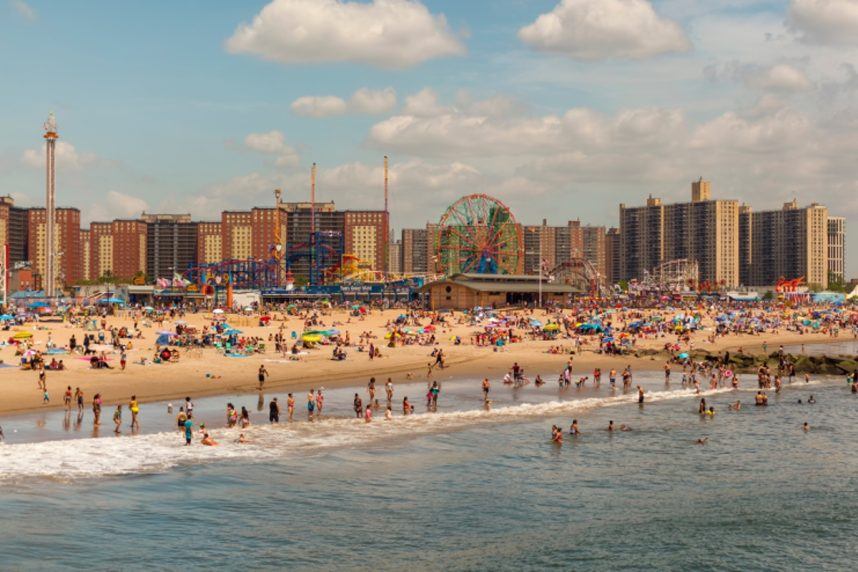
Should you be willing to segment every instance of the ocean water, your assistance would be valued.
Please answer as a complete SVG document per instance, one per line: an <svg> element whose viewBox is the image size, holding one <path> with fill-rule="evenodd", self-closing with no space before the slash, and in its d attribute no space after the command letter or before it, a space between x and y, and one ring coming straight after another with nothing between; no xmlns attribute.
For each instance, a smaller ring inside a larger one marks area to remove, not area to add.
<svg viewBox="0 0 858 572"><path fill-rule="evenodd" d="M796 354L801 354L817 356L822 355L837 356L841 355L858 356L858 339L850 338L841 338L834 341L819 343L786 345L784 348L786 352Z"/></svg>
<svg viewBox="0 0 858 572"><path fill-rule="evenodd" d="M85 428L66 427L62 413L3 419L9 443L0 447L0 551L5 569L142 569L147 568L336 570L340 569L491 570L691 570L854 569L854 533L858 525L857 396L851 395L842 379L824 378L788 386L764 408L752 407L753 387L703 393L717 414L706 420L696 414L699 397L675 384L666 388L658 373L635 376L649 390L648 401L640 408L634 394L611 393L607 386L559 392L555 383L513 391L499 383L493 385L491 411L483 409L478 380L445 381L438 412L424 412L424 384L397 385L395 402L408 392L419 414L368 424L348 417L353 390L328 391L329 418L321 422L269 427L255 407L249 445L234 444L235 431L215 429L221 447L184 447L161 403L143 406L143 435L91 438ZM568 425L576 417L584 434L559 446L548 442L551 424ZM197 408L211 427L223 425L220 410L227 397L198 402ZM630 425L633 431L609 433L604 430L609 420ZM230 396L229 400L255 406L257 395ZM739 399L746 405L739 412L728 411L727 404ZM703 435L709 438L705 447L694 443ZM806 434L800 427L806 420L813 428Z"/></svg>

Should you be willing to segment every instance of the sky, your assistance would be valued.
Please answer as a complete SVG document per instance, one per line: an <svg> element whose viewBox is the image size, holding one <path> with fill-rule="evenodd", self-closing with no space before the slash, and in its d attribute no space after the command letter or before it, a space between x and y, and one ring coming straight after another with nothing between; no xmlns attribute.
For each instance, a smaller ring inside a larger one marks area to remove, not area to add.
<svg viewBox="0 0 858 572"><path fill-rule="evenodd" d="M56 113L60 136L57 160L57 204L80 207L84 222L156 212L189 212L199 219L217 220L221 210L273 205L273 188L283 188L286 200L308 199L310 164L318 163L317 197L345 208L383 208L383 155L390 155L391 220L395 229L438 221L447 206L466 193L487 193L507 203L519 222L561 224L572 218L599 225L617 225L619 204L640 205L650 193L669 202L689 199L692 179L710 179L715 197L743 200L757 210L775 209L795 197L802 205L818 201L847 220L847 233L858 216L858 0L280 0L86 1L0 0L0 191L26 206L44 203L42 124L50 111ZM847 275L858 275L858 233L848 234Z"/></svg>

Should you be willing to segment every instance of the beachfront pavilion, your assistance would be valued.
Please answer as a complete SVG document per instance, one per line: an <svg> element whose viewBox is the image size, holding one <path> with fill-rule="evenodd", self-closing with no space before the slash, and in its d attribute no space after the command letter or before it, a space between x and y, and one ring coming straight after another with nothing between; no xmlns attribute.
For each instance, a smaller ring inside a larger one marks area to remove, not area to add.
<svg viewBox="0 0 858 572"><path fill-rule="evenodd" d="M448 276L440 280L426 284L420 290L426 297L427 303L432 310L449 309L460 310L490 306L494 307L517 306L529 304L537 304L539 300L540 284L539 275L513 275L462 273ZM541 286L543 304L556 302L562 304L568 302L571 297L583 293L580 289L567 284L549 283L543 278Z"/></svg>

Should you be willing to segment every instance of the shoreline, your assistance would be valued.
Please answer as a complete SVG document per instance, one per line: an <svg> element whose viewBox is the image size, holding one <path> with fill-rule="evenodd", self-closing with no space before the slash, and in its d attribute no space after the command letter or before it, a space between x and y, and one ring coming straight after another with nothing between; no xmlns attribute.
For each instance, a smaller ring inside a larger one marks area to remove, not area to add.
<svg viewBox="0 0 858 572"><path fill-rule="evenodd" d="M568 358L572 356L575 375L591 375L594 368L601 367L604 376L612 366L618 370L630 364L635 371L661 372L665 355L662 349L650 355L603 355L587 349L576 355L547 353L547 348L556 342L531 341L509 346L497 353L490 348L477 348L478 355L453 356L443 370L435 369L431 377L425 376L430 346L419 346L406 349L425 350L427 355L406 360L383 358L358 364L349 361L318 364L313 369L324 370L323 365L335 364L349 366L348 371L301 374L298 379L273 374L264 384L263 392L299 393L314 388L334 389L348 387L363 387L370 377L375 377L381 385L389 376L397 383L436 380L489 377L495 383L508 371L513 362L520 362L529 375L540 373L549 384L555 381L552 376L562 370ZM102 385L103 408L120 403L125 404L131 394L136 394L140 403L181 400L187 395L197 398L256 393L258 389L254 371L249 368L245 376L253 381L236 381L237 375L228 379L218 378L186 379L167 390L161 382L150 388L140 385L146 380L136 379L133 373L115 373L130 378L117 386L107 379ZM713 344L695 347L694 351L702 350L715 354L727 351L733 353L742 347L744 354L762 358L763 341L758 341L759 335L749 341L721 337ZM768 342L769 355L780 346L836 344L853 340L820 334L778 335L775 343ZM64 409L61 392L49 405L12 406L7 402L0 403L0 415L18 415L44 411L55 411ZM267 361L283 361L266 357L252 360L253 366ZM91 392L85 401L85 411L91 410ZM204 366L206 355L195 365ZM656 348L640 347L641 351L652 351ZM154 367L172 368L174 364L168 364ZM453 348L470 348L474 346L453 346ZM366 356L355 351L354 356Z"/></svg>

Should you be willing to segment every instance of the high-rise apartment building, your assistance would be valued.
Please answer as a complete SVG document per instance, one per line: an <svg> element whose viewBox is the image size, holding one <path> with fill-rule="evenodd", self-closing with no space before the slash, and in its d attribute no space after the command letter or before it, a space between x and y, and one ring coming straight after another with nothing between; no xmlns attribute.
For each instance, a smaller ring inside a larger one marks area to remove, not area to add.
<svg viewBox="0 0 858 572"><path fill-rule="evenodd" d="M739 285L739 206L736 200L711 200L709 182L701 180L692 183L692 202L664 205L659 198L649 197L645 206L629 208L620 204L620 279L641 278L644 272L670 260L685 259L698 261L700 281L716 286L731 287Z"/></svg>
<svg viewBox="0 0 858 572"><path fill-rule="evenodd" d="M620 204L620 279L628 280L644 276L644 272L653 268L664 261L664 210L660 199L650 196L645 206L637 207L630 207Z"/></svg>
<svg viewBox="0 0 858 572"><path fill-rule="evenodd" d="M692 202L711 201L711 185L710 181L706 181L701 177L698 181L692 182Z"/></svg>
<svg viewBox="0 0 858 572"><path fill-rule="evenodd" d="M188 268L196 264L198 252L198 223L192 221L190 214L151 214L143 213L141 220L147 224L147 253L146 272L147 278L151 282L161 278L172 278L174 272L179 273L185 272Z"/></svg>
<svg viewBox="0 0 858 572"><path fill-rule="evenodd" d="M80 211L76 208L56 208L56 212L54 240L53 244L55 260L57 281L58 285L73 284L82 279L82 271L80 241ZM33 281L36 289L44 289L43 279L45 275L46 253L47 244L46 237L46 217L44 208L27 209L28 251L27 259L31 261L33 272Z"/></svg>
<svg viewBox="0 0 858 572"><path fill-rule="evenodd" d="M29 220L28 209L14 206L14 199L10 196L2 196L0 200L0 245L8 245L9 265L29 260L28 245L29 237L28 226Z"/></svg>
<svg viewBox="0 0 858 572"><path fill-rule="evenodd" d="M428 272L429 248L427 244L427 230L424 228L420 229L403 229L401 232L401 271L405 273L421 273Z"/></svg>
<svg viewBox="0 0 858 572"><path fill-rule="evenodd" d="M250 211L223 211L221 217L222 247L223 259L250 259L253 255L253 231L252 216Z"/></svg>
<svg viewBox="0 0 858 572"><path fill-rule="evenodd" d="M845 254L845 243L846 221L845 217L829 217L828 222L828 272L830 280L835 280L842 283L846 283Z"/></svg>
<svg viewBox="0 0 858 572"><path fill-rule="evenodd" d="M129 281L140 275L145 275L147 262L147 224L141 220L119 219L109 222L91 222L89 235L90 249L89 261L90 271L89 279L96 280L109 276L118 280Z"/></svg>
<svg viewBox="0 0 858 572"><path fill-rule="evenodd" d="M753 251L753 228L752 226L753 214L752 208L746 204L742 204L739 208L739 249L740 271L740 285L751 285L752 279Z"/></svg>
<svg viewBox="0 0 858 572"><path fill-rule="evenodd" d="M616 284L620 279L620 233L618 228L613 227L608 229L605 235L605 258L606 262L605 279L608 285Z"/></svg>
<svg viewBox="0 0 858 572"><path fill-rule="evenodd" d="M605 277L607 273L606 246L606 229L602 226L586 226L581 227L582 235L582 257L591 263L600 276Z"/></svg>
<svg viewBox="0 0 858 572"><path fill-rule="evenodd" d="M387 240L389 232L389 214L384 211L344 211L343 215L344 253L352 254L375 270L386 271L388 266L387 255L388 245Z"/></svg>
<svg viewBox="0 0 858 572"><path fill-rule="evenodd" d="M569 232L566 227L549 226L544 218L541 225L522 225L524 236L524 273L529 274L538 274L541 267L543 273L547 273L558 264L559 260L557 249L558 236L568 237ZM567 238L565 242L569 243Z"/></svg>
<svg viewBox="0 0 858 572"><path fill-rule="evenodd" d="M780 278L791 279L803 278L807 283L824 287L828 286L829 254L828 245L829 229L827 208L816 203L801 209L795 200L785 204L781 210L753 212L748 209L743 216L749 216L750 235L751 240L748 284L755 286L766 286L775 284Z"/></svg>
<svg viewBox="0 0 858 572"><path fill-rule="evenodd" d="M395 274L403 273L402 266L402 241L399 239L391 238L388 249L388 271ZM392 238L393 234L391 231L390 235Z"/></svg>
<svg viewBox="0 0 858 572"><path fill-rule="evenodd" d="M211 264L219 262L224 259L222 226L221 222L199 222L197 225L197 250L196 259L199 264Z"/></svg>
<svg viewBox="0 0 858 572"><path fill-rule="evenodd" d="M83 280L93 280L92 273L91 231L89 229L81 229L79 234L80 238L81 258L81 276Z"/></svg>

